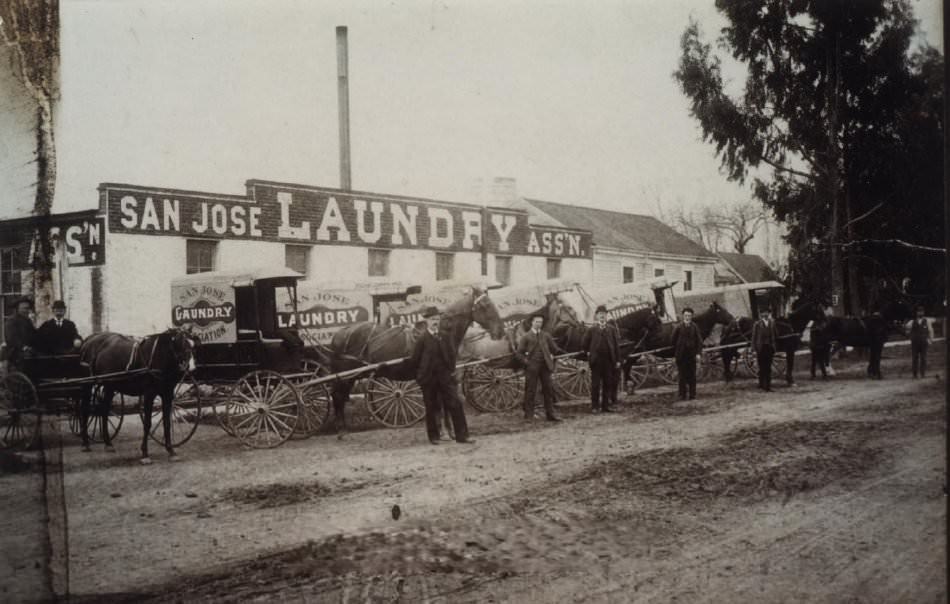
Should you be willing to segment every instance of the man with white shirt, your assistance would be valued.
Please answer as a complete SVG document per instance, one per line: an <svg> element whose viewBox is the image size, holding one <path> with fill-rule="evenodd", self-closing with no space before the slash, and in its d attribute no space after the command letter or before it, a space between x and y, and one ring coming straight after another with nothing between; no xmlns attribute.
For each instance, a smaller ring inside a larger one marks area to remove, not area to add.
<svg viewBox="0 0 950 604"><path fill-rule="evenodd" d="M54 317L46 321L39 327L37 337L39 348L44 352L51 354L64 354L78 349L82 342L74 323L65 317L66 311L66 304L61 300L56 300L52 306Z"/></svg>
<svg viewBox="0 0 950 604"><path fill-rule="evenodd" d="M924 307L919 305L916 309L916 317L906 325L906 329L909 333L911 342L912 358L912 366L913 378L924 377L926 368L926 361L927 349L933 338L933 333L929 322L924 315Z"/></svg>

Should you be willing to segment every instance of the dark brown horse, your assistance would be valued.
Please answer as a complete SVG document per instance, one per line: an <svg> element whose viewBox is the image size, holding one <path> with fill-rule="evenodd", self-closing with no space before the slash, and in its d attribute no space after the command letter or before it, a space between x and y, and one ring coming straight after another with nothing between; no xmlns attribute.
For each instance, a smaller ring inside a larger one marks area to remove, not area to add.
<svg viewBox="0 0 950 604"><path fill-rule="evenodd" d="M812 302L806 302L800 304L786 317L775 318L775 323L778 352L784 353L786 361L786 382L790 385L794 383L794 364L796 351L800 348L803 333L809 322L820 320L823 316L820 306ZM720 342L720 346L733 346L721 350L725 381L730 382L733 378L733 361L740 353L741 345L750 343L755 319L748 317L738 317L724 329Z"/></svg>
<svg viewBox="0 0 950 604"><path fill-rule="evenodd" d="M835 343L840 347L848 346L859 348L867 348L869 352L868 376L875 379L883 379L880 365L884 346L891 333L903 332L901 323L909 313L903 304L895 304L883 308L881 313L876 313L862 318L850 317L829 317L817 335L822 342Z"/></svg>
<svg viewBox="0 0 950 604"><path fill-rule="evenodd" d="M154 398L159 395L162 400L162 419L165 437L164 445L172 462L178 459L171 444L171 418L174 389L192 361L195 343L185 330L174 328L137 340L129 336L108 332L93 335L85 340L80 350L80 362L89 368L91 376L116 375L102 378L103 395L95 414L101 422L101 430L107 451L114 451L108 429L108 415L115 392L143 398L143 437L141 448L143 464L151 463L148 447ZM83 386L80 410L83 450L89 451L88 426L93 385Z"/></svg>
<svg viewBox="0 0 950 604"><path fill-rule="evenodd" d="M387 328L373 322L362 322L345 327L335 334L329 345L329 359L331 373L338 373L372 364L403 359L403 362L379 368L372 372L374 376L400 381L416 380L416 369L409 360L416 340L422 332L415 327L400 325ZM497 309L484 290L472 286L463 296L444 309L439 332L449 338L456 351L468 329L474 321L491 334L492 339L504 338L504 326ZM335 421L338 432L346 431L344 409L356 378L335 382L332 393Z"/></svg>

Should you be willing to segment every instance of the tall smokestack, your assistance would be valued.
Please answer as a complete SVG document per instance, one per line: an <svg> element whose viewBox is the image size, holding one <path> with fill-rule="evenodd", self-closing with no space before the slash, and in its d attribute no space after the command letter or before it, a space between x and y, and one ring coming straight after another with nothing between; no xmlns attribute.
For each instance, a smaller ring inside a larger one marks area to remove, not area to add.
<svg viewBox="0 0 950 604"><path fill-rule="evenodd" d="M340 187L344 190L351 190L351 171L350 148L349 115L348 82L348 53L347 26L336 26L338 74L338 90L340 153Z"/></svg>

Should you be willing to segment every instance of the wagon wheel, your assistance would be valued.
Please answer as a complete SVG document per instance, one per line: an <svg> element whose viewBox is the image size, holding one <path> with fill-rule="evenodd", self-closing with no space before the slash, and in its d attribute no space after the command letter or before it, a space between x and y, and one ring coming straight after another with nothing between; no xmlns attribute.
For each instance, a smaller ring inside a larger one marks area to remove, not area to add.
<svg viewBox="0 0 950 604"><path fill-rule="evenodd" d="M173 447L178 447L185 444L195 433L201 417L201 397L200 388L192 373L186 372L175 387L172 405L171 428L171 435L170 442ZM164 428L162 420L161 398L156 398L152 411L150 436L157 444L164 445ZM144 409L140 409L140 415L144 417Z"/></svg>
<svg viewBox="0 0 950 604"><path fill-rule="evenodd" d="M294 432L294 436L304 438L317 434L324 426L329 418L331 397L330 387L325 383L298 386L303 403L302 412ZM311 359L304 359L301 364L301 368L308 374L293 381L296 383L303 383L328 374L326 369L317 362Z"/></svg>
<svg viewBox="0 0 950 604"><path fill-rule="evenodd" d="M642 355L629 368L627 385L628 389L632 386L633 389L641 387L646 381L652 373L651 361Z"/></svg>
<svg viewBox="0 0 950 604"><path fill-rule="evenodd" d="M524 389L524 377L523 372L509 369L491 368L486 364L480 364L466 367L462 383L465 396L467 401L478 410L484 412L501 412L515 409L522 402Z"/></svg>
<svg viewBox="0 0 950 604"><path fill-rule="evenodd" d="M556 366L554 381L558 394L565 398L574 399L589 399L591 394L591 388L590 367L588 363L574 358L567 358L559 361Z"/></svg>
<svg viewBox="0 0 950 604"><path fill-rule="evenodd" d="M10 372L0 379L0 446L15 448L28 448L35 442L39 435L40 425L40 411L38 407L38 399L36 390L29 378L20 372Z"/></svg>
<svg viewBox="0 0 950 604"><path fill-rule="evenodd" d="M300 393L287 378L276 372L268 370L258 370L249 373L239 379L233 386L230 397L225 406L228 423L235 436L248 446L255 448L273 448L285 442L293 433L297 425L303 404Z"/></svg>
<svg viewBox="0 0 950 604"><path fill-rule="evenodd" d="M674 384L678 383L678 370L673 358L667 359L659 357L653 357L655 373L665 384Z"/></svg>
<svg viewBox="0 0 950 604"><path fill-rule="evenodd" d="M408 427L425 418L425 409L421 389L415 381L396 381L385 378L372 378L367 382L366 393L366 404L371 415L381 424L391 427Z"/></svg>
<svg viewBox="0 0 950 604"><path fill-rule="evenodd" d="M200 395L203 402L204 410L210 409L210 415L214 417L214 423L216 423L230 436L235 436L234 432L229 423L227 413L226 405L231 393L233 386L230 384L202 384L200 387Z"/></svg>
<svg viewBox="0 0 950 604"><path fill-rule="evenodd" d="M103 386L98 385L93 388L92 394L88 431L90 441L96 443L103 442L100 418L104 390ZM115 439L123 423L126 404L124 395L116 392L113 398L111 407L108 412L108 426L110 442ZM77 427L79 424L79 406L75 408Z"/></svg>

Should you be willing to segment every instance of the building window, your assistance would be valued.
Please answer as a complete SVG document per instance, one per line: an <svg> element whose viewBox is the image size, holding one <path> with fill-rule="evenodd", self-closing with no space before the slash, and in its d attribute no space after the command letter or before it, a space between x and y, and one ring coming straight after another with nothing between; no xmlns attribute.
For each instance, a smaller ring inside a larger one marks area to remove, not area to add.
<svg viewBox="0 0 950 604"><path fill-rule="evenodd" d="M561 259L552 259L550 258L546 260L547 272L547 279L556 279L560 278L561 274Z"/></svg>
<svg viewBox="0 0 950 604"><path fill-rule="evenodd" d="M624 266L622 270L623 272L622 277L623 279L623 283L632 283L634 280L634 267L630 266Z"/></svg>
<svg viewBox="0 0 950 604"><path fill-rule="evenodd" d="M693 288L693 272L688 270L684 272L684 283L683 285L684 291L691 291Z"/></svg>
<svg viewBox="0 0 950 604"><path fill-rule="evenodd" d="M656 278L663 277L665 273L665 269L663 268L655 268L654 271L654 277Z"/></svg>
<svg viewBox="0 0 950 604"><path fill-rule="evenodd" d="M187 265L186 269L188 274L206 272L215 270L217 246L217 241L199 240L186 240L186 261Z"/></svg>
<svg viewBox="0 0 950 604"><path fill-rule="evenodd" d="M368 276L373 277L385 277L389 275L389 270L390 250L380 249L368 249Z"/></svg>
<svg viewBox="0 0 950 604"><path fill-rule="evenodd" d="M454 254L448 253L436 253L436 280L439 281L453 279L454 273Z"/></svg>
<svg viewBox="0 0 950 604"><path fill-rule="evenodd" d="M496 281L505 286L510 285L511 283L511 264L512 258L509 256L495 256L495 269Z"/></svg>
<svg viewBox="0 0 950 604"><path fill-rule="evenodd" d="M5 294L20 294L22 285L18 254L15 248L6 249L0 250L0 293Z"/></svg>
<svg viewBox="0 0 950 604"><path fill-rule="evenodd" d="M309 272L310 247L297 245L285 245L285 266L288 268L298 272L307 277Z"/></svg>

